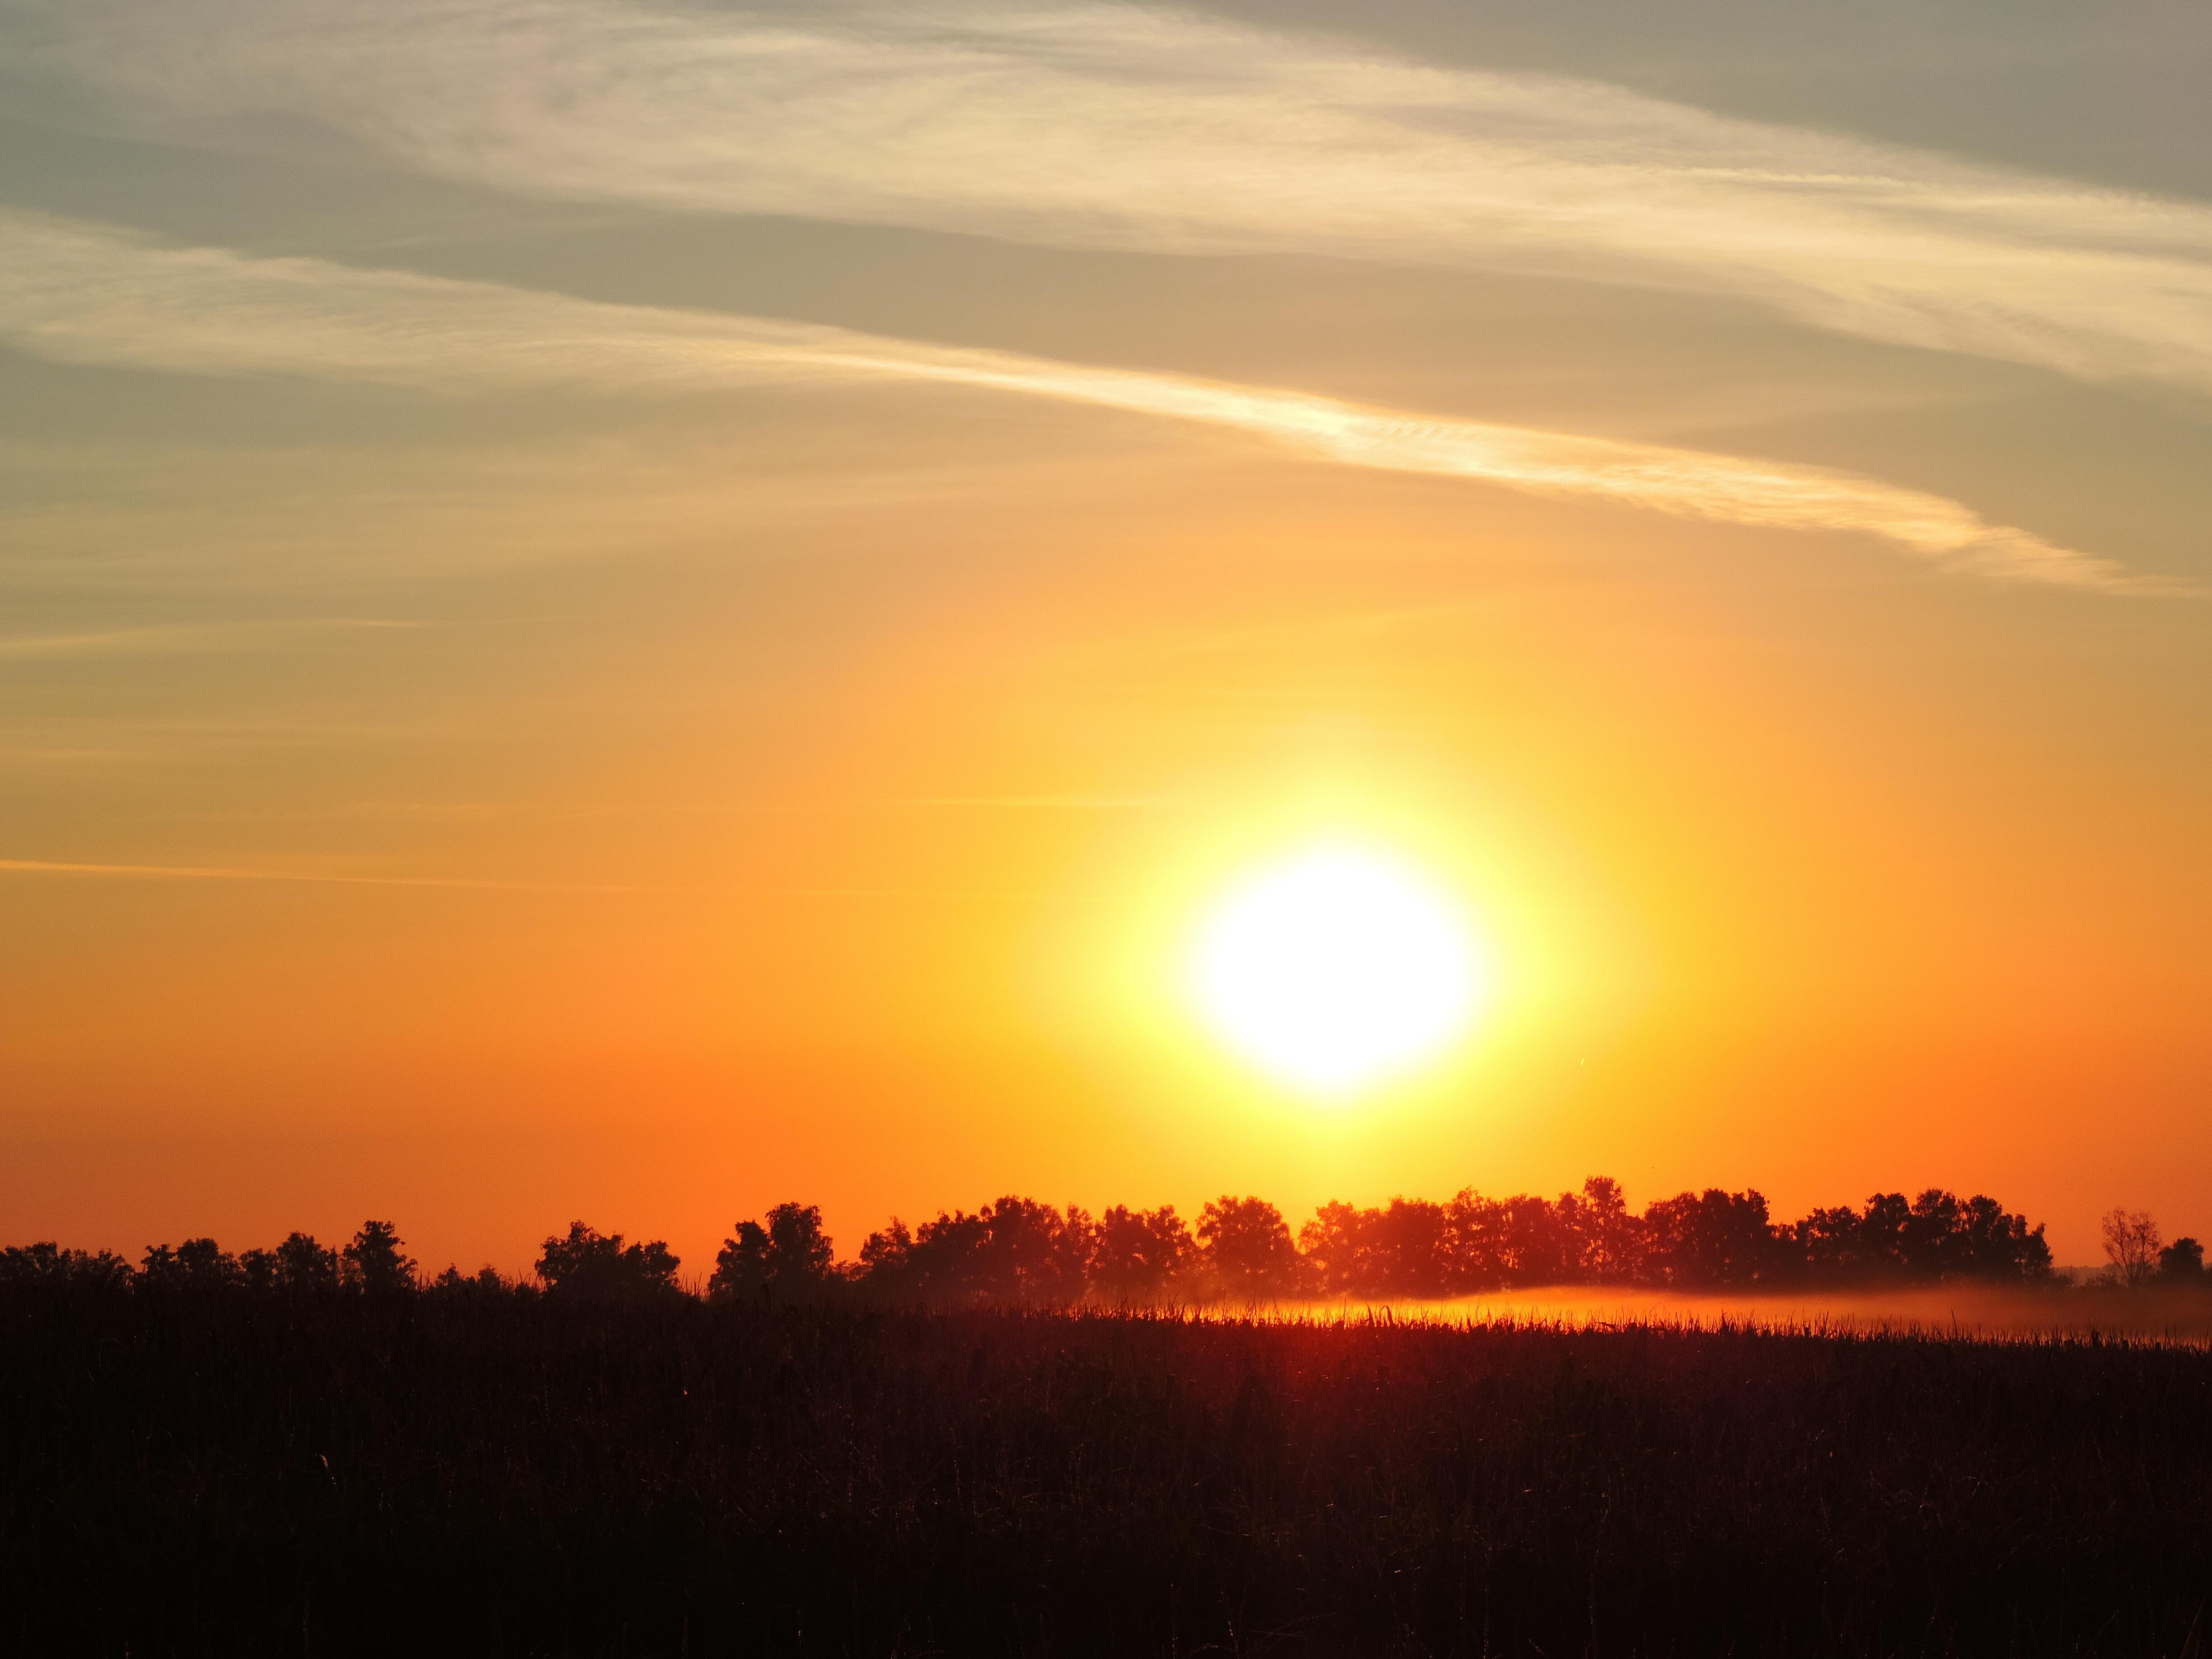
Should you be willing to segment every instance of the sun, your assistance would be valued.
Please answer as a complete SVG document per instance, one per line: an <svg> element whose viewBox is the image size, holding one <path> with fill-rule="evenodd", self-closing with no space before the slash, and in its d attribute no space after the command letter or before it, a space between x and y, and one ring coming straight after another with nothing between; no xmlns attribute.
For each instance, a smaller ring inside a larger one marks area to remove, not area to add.
<svg viewBox="0 0 2212 1659"><path fill-rule="evenodd" d="M1402 860L1353 844L1310 848L1251 872L1229 890L1200 927L1192 960L1193 990L1200 1010L1224 1042L1261 1071L1304 1092L1340 1098L1437 1055L1464 1033L1492 990L1490 965L1458 905Z"/></svg>

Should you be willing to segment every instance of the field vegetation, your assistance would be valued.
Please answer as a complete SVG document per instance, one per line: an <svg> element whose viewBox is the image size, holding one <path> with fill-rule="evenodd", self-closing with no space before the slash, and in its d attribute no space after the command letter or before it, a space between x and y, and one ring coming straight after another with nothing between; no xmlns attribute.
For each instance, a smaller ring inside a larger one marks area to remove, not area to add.
<svg viewBox="0 0 2212 1659"><path fill-rule="evenodd" d="M392 1224L373 1221L337 1249L303 1235L234 1255L204 1237L124 1258L41 1243L0 1252L0 1641L22 1653L915 1654L2202 1654L2212 1560L2212 1358L2198 1345L1718 1325L1285 1314L1289 1296L1414 1297L1547 1285L1671 1296L1860 1284L2082 1298L2051 1276L2040 1231L1987 1199L1887 1197L1776 1225L1756 1194L1689 1194L1630 1215L1610 1182L1563 1198L1325 1206L1294 1236L1274 1207L1249 1197L1206 1205L1192 1229L1168 1209L1090 1216L1017 1198L878 1232L842 1265L812 1207L787 1204L734 1229L706 1284L686 1288L671 1250L577 1224L547 1238L532 1277L419 1272ZM2105 1299L2212 1301L2187 1240L2163 1247L2147 1217L2116 1218Z"/></svg>
<svg viewBox="0 0 2212 1659"><path fill-rule="evenodd" d="M2175 1655L2200 1653L2212 1547L2212 1356L2190 1347L2093 1340L1993 1342L1756 1330L1243 1319L1138 1313L904 1310L653 1295L581 1296L480 1280L422 1290L14 1283L0 1295L0 1640L19 1653L914 1654Z"/></svg>

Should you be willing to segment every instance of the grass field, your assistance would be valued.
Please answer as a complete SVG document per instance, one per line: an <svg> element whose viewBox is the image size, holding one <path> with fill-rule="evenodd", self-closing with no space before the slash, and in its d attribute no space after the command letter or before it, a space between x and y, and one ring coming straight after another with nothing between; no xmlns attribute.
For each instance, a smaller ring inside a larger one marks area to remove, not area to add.
<svg viewBox="0 0 2212 1659"><path fill-rule="evenodd" d="M1638 1325L1620 1328L716 1307L679 1297L599 1305L477 1288L392 1297L10 1293L0 1304L0 1644L29 1653L915 1654L2200 1655L2212 1577L2212 1358L2196 1346L2091 1340L1996 1341Z"/></svg>

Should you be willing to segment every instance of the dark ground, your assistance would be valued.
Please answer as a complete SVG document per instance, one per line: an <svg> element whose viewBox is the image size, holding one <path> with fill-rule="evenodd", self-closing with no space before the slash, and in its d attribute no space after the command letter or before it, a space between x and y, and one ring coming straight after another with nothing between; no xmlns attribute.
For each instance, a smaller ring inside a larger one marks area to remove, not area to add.
<svg viewBox="0 0 2212 1659"><path fill-rule="evenodd" d="M2084 1341L2038 1346L1727 1332L1287 1326L983 1312L939 1316L709 1307L686 1300L597 1307L499 1292L309 1297L23 1293L0 1299L0 1643L24 1653L915 1654L2203 1655L2212 1629L2212 1355Z"/></svg>

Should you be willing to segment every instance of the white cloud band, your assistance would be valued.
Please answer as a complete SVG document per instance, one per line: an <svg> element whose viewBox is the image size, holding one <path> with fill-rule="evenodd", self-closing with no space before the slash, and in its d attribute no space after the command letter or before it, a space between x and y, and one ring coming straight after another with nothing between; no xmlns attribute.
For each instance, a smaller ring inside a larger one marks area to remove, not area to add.
<svg viewBox="0 0 2212 1659"><path fill-rule="evenodd" d="M2106 377L2142 376L2212 389L2212 209L2074 185L1825 134L1735 120L1585 81L1436 68L1163 12L1091 4L1049 10L812 5L799 15L653 9L577 0L16 0L0 46L106 88L119 106L158 126L275 112L328 124L422 169L524 192L950 229L1065 245L1162 252L1274 251L1563 274L1731 295L1841 332Z"/></svg>
<svg viewBox="0 0 2212 1659"><path fill-rule="evenodd" d="M162 246L105 227L0 212L0 338L50 359L205 374L283 374L468 391L539 385L645 395L776 385L915 382L1052 399L1233 430L1345 465L1474 480L1547 495L1605 501L1748 526L1868 533L1947 564L1998 577L2104 587L2146 586L2108 561L2056 546L2024 531L1990 524L1958 502L1847 472L1522 428L1433 418L1298 392L1073 364L1002 352L947 348L826 327L708 313L612 305L492 284L358 269L307 258L252 258L219 249Z"/></svg>

